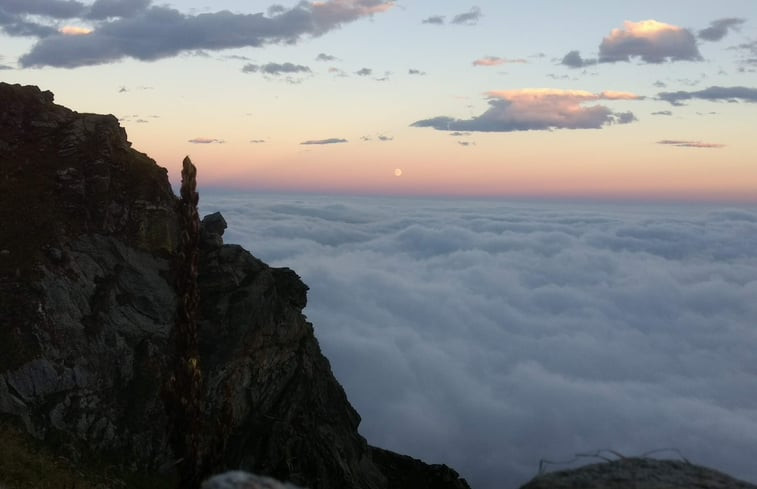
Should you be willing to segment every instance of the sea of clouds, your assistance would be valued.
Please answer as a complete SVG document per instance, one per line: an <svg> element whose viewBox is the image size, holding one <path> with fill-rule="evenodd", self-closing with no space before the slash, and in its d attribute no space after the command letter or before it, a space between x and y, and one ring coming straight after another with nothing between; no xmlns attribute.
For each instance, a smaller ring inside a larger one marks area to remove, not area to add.
<svg viewBox="0 0 757 489"><path fill-rule="evenodd" d="M310 287L307 315L339 381L362 416L361 433L373 444L453 467L476 489L515 489L536 474L541 460L566 461L578 454L611 448L627 456L673 447L688 459L757 483L757 248L757 208L550 203L276 195L210 192L201 193L201 213L221 211L229 224L224 242L241 244L271 265L292 267ZM670 450L656 456L680 457ZM548 465L550 471L567 465ZM582 463L599 461L580 457Z"/></svg>

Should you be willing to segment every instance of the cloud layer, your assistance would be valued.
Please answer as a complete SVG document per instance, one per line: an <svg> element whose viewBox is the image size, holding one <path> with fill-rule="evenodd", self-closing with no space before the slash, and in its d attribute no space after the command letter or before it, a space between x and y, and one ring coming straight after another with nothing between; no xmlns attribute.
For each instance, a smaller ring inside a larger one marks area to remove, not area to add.
<svg viewBox="0 0 757 489"><path fill-rule="evenodd" d="M167 6L149 6L149 2L134 0L123 1L99 0L90 9L75 1L27 0L10 0L4 3L0 12L0 23L7 34L15 35L32 35L42 38L20 60L21 66L51 66L71 68L108 63L129 57L141 60L155 60L194 50L216 50L249 46L258 47L273 43L295 43L304 36L319 36L346 23L387 10L393 6L393 1L375 0L331 0L323 2L301 2L289 9L269 9L268 14L238 14L227 11L189 15ZM84 36L64 36L48 26L28 20L30 14L51 18L97 18L92 34Z"/></svg>
<svg viewBox="0 0 757 489"><path fill-rule="evenodd" d="M455 131L504 132L532 130L573 129L598 129L605 125L615 123L628 123L634 121L635 117L631 112L617 113L602 105L585 106L584 103L602 100L633 100L641 97L629 93L605 91L599 94L578 90L542 89L523 89L519 90L493 91L488 92L489 102L489 109L479 116L469 119L457 119L441 116L414 122L411 126L420 127L431 127L438 130Z"/></svg>
<svg viewBox="0 0 757 489"><path fill-rule="evenodd" d="M757 441L757 371L755 367L757 301L757 209L604 206L388 199L216 194L202 193L201 212L222 211L230 226L224 240L243 244L271 264L293 267L310 287L307 314L337 376L363 419L360 430L372 443L456 468L477 489L512 489L535 475L540 459L565 460L576 454L609 447L629 456L660 448L677 447L688 459L757 483L753 454Z"/></svg>

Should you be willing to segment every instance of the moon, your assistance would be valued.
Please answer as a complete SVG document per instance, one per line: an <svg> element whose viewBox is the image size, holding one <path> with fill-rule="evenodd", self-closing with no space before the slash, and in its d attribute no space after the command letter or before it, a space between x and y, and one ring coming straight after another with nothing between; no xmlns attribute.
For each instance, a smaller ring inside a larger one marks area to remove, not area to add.
<svg viewBox="0 0 757 489"><path fill-rule="evenodd" d="M394 171L394 175L397 177L400 177L402 174L402 169L398 168L397 167Z"/></svg>

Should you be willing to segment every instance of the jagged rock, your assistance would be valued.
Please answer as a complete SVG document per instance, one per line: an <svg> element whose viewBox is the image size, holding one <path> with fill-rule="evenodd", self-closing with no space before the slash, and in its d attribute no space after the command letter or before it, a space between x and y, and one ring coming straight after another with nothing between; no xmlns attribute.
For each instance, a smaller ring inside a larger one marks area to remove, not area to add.
<svg viewBox="0 0 757 489"><path fill-rule="evenodd" d="M223 245L223 241L222 237L225 229L227 228L227 223L219 211L205 216L201 223L201 229L200 246L205 249L215 249L219 248Z"/></svg>
<svg viewBox="0 0 757 489"><path fill-rule="evenodd" d="M204 231L210 234L216 234L222 236L224 232L227 227L227 223L220 212L216 212L203 217L202 223Z"/></svg>
<svg viewBox="0 0 757 489"><path fill-rule="evenodd" d="M575 469L542 474L520 488L523 489L695 489L757 489L755 485L738 480L719 472L683 461L671 460L661 460L646 458L623 458L614 461L589 465Z"/></svg>
<svg viewBox="0 0 757 489"><path fill-rule="evenodd" d="M148 474L180 464L183 454L174 453L168 436L170 423L164 402L165 387L175 369L177 349L171 341L179 308L176 283L179 251L180 218L177 199L169 186L166 171L145 155L132 149L115 117L77 113L53 103L52 93L0 82L0 131L4 148L0 155L0 340L0 416L11 417L29 433L52 447L64 447L67 457L85 465L116 461L125 468ZM198 327L199 359L190 357L192 369L199 368L204 387L202 409L208 424L201 429L201 448L208 470L245 469L316 489L400 489L413 487L413 480L391 472L402 469L438 482L437 489L467 487L451 469L410 459L391 462L393 455L372 449L356 431L360 420L321 353L312 327L303 316L307 287L291 269L269 267L239 246L221 244L225 221L220 215L207 218L202 227L212 246L200 246L198 283L200 292Z"/></svg>
<svg viewBox="0 0 757 489"><path fill-rule="evenodd" d="M470 489L466 481L460 478L458 473L447 466L439 464L427 465L421 461L405 455L401 455L381 448L371 447L373 461L380 467L383 473L387 475L389 488L401 487L419 489L434 489L442 487L458 489Z"/></svg>

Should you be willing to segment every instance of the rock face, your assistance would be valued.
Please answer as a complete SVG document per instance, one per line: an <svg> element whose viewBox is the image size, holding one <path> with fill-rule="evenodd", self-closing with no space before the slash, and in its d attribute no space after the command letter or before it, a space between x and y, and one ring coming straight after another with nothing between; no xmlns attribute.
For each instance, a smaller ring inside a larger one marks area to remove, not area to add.
<svg viewBox="0 0 757 489"><path fill-rule="evenodd" d="M112 462L146 474L179 465L183 454L174 453L168 434L171 421L164 400L176 356L172 341L178 308L176 258L181 230L179 204L169 185L166 172L145 155L132 149L114 116L80 114L54 104L52 94L38 89L0 83L0 270L0 416L14 420L33 436L63 450L81 463ZM292 269L271 268L240 247L222 244L226 221L218 214L204 218L199 237L199 311L197 327L204 421L198 429L206 470L243 469L315 489L380 489L412 487L468 488L454 471L370 447L357 431L360 418L347 400L303 315L307 288ZM429 485L415 485L417 480L439 481Z"/></svg>
<svg viewBox="0 0 757 489"><path fill-rule="evenodd" d="M647 458L624 458L610 462L589 465L577 469L562 471L541 475L525 485L520 489L694 489L757 489L755 485L740 481L722 473L683 461L667 460L659 460Z"/></svg>

